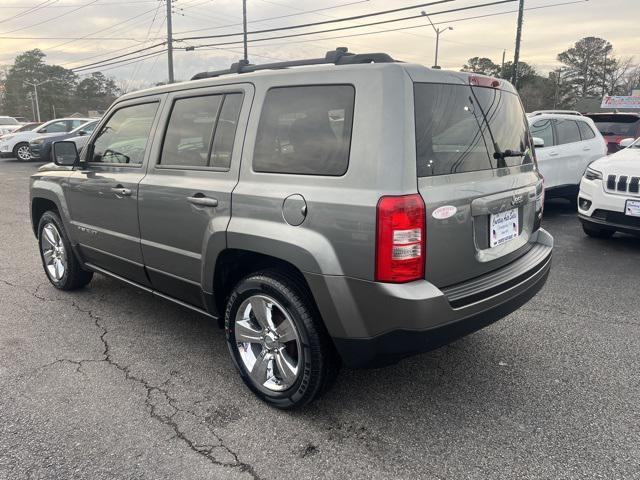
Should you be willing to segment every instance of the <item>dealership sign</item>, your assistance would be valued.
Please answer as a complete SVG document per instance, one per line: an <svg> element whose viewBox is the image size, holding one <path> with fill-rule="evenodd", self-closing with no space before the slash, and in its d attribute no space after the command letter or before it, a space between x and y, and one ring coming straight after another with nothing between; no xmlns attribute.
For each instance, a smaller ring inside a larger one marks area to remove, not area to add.
<svg viewBox="0 0 640 480"><path fill-rule="evenodd" d="M640 96L605 96L602 101L601 108L631 109L640 109Z"/></svg>

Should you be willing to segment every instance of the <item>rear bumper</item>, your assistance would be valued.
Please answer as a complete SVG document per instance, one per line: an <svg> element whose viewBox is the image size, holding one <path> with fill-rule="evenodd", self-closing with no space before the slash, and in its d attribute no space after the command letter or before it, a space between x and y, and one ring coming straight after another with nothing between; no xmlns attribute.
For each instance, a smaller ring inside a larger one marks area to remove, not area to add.
<svg viewBox="0 0 640 480"><path fill-rule="evenodd" d="M495 322L522 306L538 292L545 283L550 269L553 239L546 231L538 230L538 242L530 251L509 265L481 277L441 290L425 280L403 284L385 284L338 276L306 275L325 323L345 364L350 367L374 367L392 363L404 357L434 349Z"/></svg>

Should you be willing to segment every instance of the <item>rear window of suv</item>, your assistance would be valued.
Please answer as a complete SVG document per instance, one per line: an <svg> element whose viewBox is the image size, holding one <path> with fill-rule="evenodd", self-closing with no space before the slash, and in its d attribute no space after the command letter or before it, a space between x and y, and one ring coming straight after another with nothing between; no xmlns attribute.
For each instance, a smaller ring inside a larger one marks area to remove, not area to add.
<svg viewBox="0 0 640 480"><path fill-rule="evenodd" d="M267 92L259 123L253 162L253 169L258 172L337 176L343 175L347 171L351 138L355 93L354 87L349 85L319 85L313 86L279 87L273 88Z"/></svg>
<svg viewBox="0 0 640 480"><path fill-rule="evenodd" d="M519 99L515 94L494 88L474 87L463 85L416 83L414 88L416 133L416 149L418 176L434 176L476 171L515 166L534 162L530 147L528 124ZM502 155L506 150L523 155L506 156Z"/></svg>

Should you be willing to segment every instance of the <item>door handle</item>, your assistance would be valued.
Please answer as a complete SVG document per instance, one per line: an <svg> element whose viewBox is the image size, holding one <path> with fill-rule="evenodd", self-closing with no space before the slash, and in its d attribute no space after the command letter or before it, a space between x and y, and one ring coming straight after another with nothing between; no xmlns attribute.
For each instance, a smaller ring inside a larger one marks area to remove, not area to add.
<svg viewBox="0 0 640 480"><path fill-rule="evenodd" d="M549 156L554 156L554 157L559 155L560 154L556 151L551 151L550 153L549 151Z"/></svg>
<svg viewBox="0 0 640 480"><path fill-rule="evenodd" d="M589 151L592 149L589 147L583 147L583 151Z"/></svg>
<svg viewBox="0 0 640 480"><path fill-rule="evenodd" d="M132 194L132 190L127 188L125 188L121 185L117 185L116 187L111 188L111 191L117 195L122 196L129 196Z"/></svg>
<svg viewBox="0 0 640 480"><path fill-rule="evenodd" d="M196 195L194 196L187 197L188 202L192 204L197 206L208 207L218 207L218 200L214 198L207 197L203 195Z"/></svg>

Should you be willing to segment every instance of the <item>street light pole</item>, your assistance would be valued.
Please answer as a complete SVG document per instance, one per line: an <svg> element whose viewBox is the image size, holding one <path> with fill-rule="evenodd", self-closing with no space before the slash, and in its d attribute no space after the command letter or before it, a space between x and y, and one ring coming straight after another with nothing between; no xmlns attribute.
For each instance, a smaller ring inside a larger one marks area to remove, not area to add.
<svg viewBox="0 0 640 480"><path fill-rule="evenodd" d="M41 85L50 81L51 80L47 80L37 83L33 83L26 81L23 82L33 87L34 88L35 104L36 108L37 120L39 122L41 121L39 105L38 94L37 87Z"/></svg>
<svg viewBox="0 0 640 480"><path fill-rule="evenodd" d="M440 35L449 30L453 30L453 27L449 26L450 27L437 28L433 23L428 15L425 11L422 11L421 14L426 17L429 21L433 29L436 34L435 55L435 62L432 68L437 69L442 68L438 65L439 45L439 39Z"/></svg>

